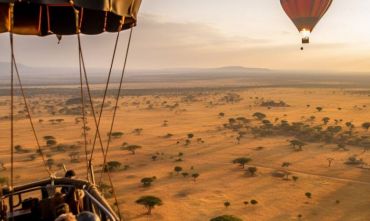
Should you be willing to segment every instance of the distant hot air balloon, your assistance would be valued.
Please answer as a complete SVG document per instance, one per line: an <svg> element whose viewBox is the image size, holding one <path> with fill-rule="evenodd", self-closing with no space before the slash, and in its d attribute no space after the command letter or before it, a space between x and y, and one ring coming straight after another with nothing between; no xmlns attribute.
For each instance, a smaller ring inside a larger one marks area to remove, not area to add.
<svg viewBox="0 0 370 221"><path fill-rule="evenodd" d="M317 24L327 11L331 5L333 0L280 0L282 6L284 10L289 17L293 22L299 31L302 35L302 44L309 44L309 36L312 31Z"/></svg>

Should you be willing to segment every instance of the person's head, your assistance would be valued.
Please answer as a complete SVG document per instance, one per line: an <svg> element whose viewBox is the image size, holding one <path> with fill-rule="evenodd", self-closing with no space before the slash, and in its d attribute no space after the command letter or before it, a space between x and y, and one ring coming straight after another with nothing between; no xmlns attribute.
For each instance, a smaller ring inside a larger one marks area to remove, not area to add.
<svg viewBox="0 0 370 221"><path fill-rule="evenodd" d="M100 218L98 216L91 212L87 211L82 211L84 212L79 213L77 217L77 221L100 221Z"/></svg>
<svg viewBox="0 0 370 221"><path fill-rule="evenodd" d="M68 170L65 174L65 178L74 178L76 175L75 171L73 170Z"/></svg>
<svg viewBox="0 0 370 221"><path fill-rule="evenodd" d="M71 213L65 213L67 214L63 214L56 218L55 221L77 221L75 216Z"/></svg>
<svg viewBox="0 0 370 221"><path fill-rule="evenodd" d="M69 205L65 203L61 203L63 204L59 204L56 208L56 215L57 217L63 214L66 214L70 212Z"/></svg>

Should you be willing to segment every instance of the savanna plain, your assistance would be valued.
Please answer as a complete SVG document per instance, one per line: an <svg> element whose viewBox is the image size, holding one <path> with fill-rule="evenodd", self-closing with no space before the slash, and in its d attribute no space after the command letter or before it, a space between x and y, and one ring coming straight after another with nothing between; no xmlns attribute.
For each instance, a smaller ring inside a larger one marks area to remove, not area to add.
<svg viewBox="0 0 370 221"><path fill-rule="evenodd" d="M370 90L360 87L341 87L336 84L323 86L303 85L218 87L214 84L208 87L186 88L163 90L159 87L149 90L138 89L133 94L128 88L121 94L106 163L103 167L103 156L99 139L97 139L93 156L97 183L108 200L114 205L112 190L107 174L109 172L124 220L187 221L204 221L220 215L231 214L248 221L322 220L329 221L370 221L370 133ZM86 154L91 155L95 132L95 124L88 96L85 97L87 140L87 150L85 150L83 131L84 121L81 115L81 105L78 93L78 85L59 86L41 89L26 88L33 121L49 168L59 176L64 176L63 165L76 171L79 178L86 179ZM48 177L37 148L21 96L16 96L15 135L15 183L20 184ZM0 98L0 138L1 184L6 185L10 167L9 132L9 118L10 98L5 93ZM114 93L110 93L103 109L100 132L103 148L106 148L115 104ZM139 198L148 194L162 199L163 205L155 207L148 216L144 207L134 202ZM102 100L101 87L93 84L94 98L92 102L98 118Z"/></svg>

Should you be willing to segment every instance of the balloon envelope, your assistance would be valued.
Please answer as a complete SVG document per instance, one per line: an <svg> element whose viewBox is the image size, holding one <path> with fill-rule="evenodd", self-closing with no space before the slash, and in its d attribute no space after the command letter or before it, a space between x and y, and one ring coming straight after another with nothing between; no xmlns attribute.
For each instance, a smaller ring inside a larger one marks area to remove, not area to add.
<svg viewBox="0 0 370 221"><path fill-rule="evenodd" d="M331 5L333 0L280 0L282 6L284 10L289 17L295 25L299 32L312 32L317 24L327 11Z"/></svg>
<svg viewBox="0 0 370 221"><path fill-rule="evenodd" d="M16 34L45 36L50 34L67 35L76 34L77 27L75 9L79 10L79 18L78 23L80 27L80 31L85 34L98 34L104 32L118 32L122 23L123 25L122 30L130 28L136 25L137 16L142 0L74 0L73 8L69 0L30 0L26 1L17 1L14 5L14 24L12 32ZM0 32L7 32L11 31L10 24L10 6L11 0L0 0Z"/></svg>

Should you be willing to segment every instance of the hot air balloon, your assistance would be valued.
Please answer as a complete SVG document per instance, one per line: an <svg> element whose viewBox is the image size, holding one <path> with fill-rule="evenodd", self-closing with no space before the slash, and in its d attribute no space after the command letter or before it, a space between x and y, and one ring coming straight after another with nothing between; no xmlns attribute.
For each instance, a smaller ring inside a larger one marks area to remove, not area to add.
<svg viewBox="0 0 370 221"><path fill-rule="evenodd" d="M0 33L9 33L11 54L11 73L10 88L11 100L10 107L11 111L10 118L10 180L8 186L2 186L0 194L0 220L54 220L59 214L69 211L76 215L83 211L90 211L102 220L116 221L121 220L117 198L115 197L118 215L111 207L100 191L102 186L102 171L99 183L95 183L95 173L93 169L93 156L96 140L99 139L104 161L102 165L106 165L107 156L110 142L110 137L105 149L100 135L99 128L104 101L102 103L99 117L95 116L95 110L92 111L95 125L95 138L88 157L88 143L86 139L85 110L85 94L88 90L89 101L92 109L94 106L89 87L81 42L80 33L93 35L105 32L116 32L117 34L106 86L107 91L121 30L131 29L126 52L126 56L122 71L122 75L116 102L118 104L132 33L132 29L136 24L141 0L13 0L0 0ZM29 105L25 95L17 65L14 49L16 42L14 34L36 36L56 35L60 41L62 35L75 35L78 43L78 50L81 92L81 112L83 123L84 144L86 153L86 178L77 179L73 177L57 177L51 166L48 166L35 129ZM14 168L13 164L15 131L14 126L14 83L17 79L35 140L48 177L44 179L37 177L37 181L20 185L14 185ZM109 175L110 191L115 196L113 184L108 171L103 172ZM116 112L115 108L111 126L112 131Z"/></svg>
<svg viewBox="0 0 370 221"><path fill-rule="evenodd" d="M302 44L309 44L309 38L310 34L313 30L320 20L325 14L331 5L333 0L280 0L282 6L284 10L289 17L295 25L300 33L302 34Z"/></svg>
<svg viewBox="0 0 370 221"><path fill-rule="evenodd" d="M98 34L104 32L117 32L121 23L123 23L122 31L136 25L136 19L141 1L135 0L97 0L93 1L77 0L30 0L26 1L14 1L14 23L11 31L16 34L27 35L34 35L43 36L52 34L63 35L69 35L76 34L76 26L75 9L79 12L78 24L81 32L85 34ZM11 28L10 25L10 16L11 0L0 0L0 32L9 32Z"/></svg>

